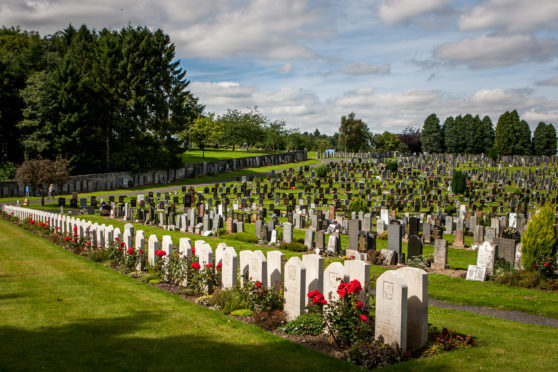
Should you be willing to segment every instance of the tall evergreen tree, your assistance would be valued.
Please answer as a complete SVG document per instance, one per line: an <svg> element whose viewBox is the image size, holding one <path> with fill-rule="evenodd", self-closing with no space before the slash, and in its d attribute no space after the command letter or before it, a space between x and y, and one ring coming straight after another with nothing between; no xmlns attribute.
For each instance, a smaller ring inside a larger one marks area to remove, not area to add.
<svg viewBox="0 0 558 372"><path fill-rule="evenodd" d="M533 155L556 155L556 146L557 142L556 135L556 131L553 125L540 122L534 132L532 144L533 144Z"/></svg>
<svg viewBox="0 0 558 372"><path fill-rule="evenodd" d="M421 133L420 140L422 147L423 151L430 153L443 153L443 144L442 131L440 125L440 121L438 117L433 113L426 118L424 122L423 129Z"/></svg>
<svg viewBox="0 0 558 372"><path fill-rule="evenodd" d="M507 111L499 117L497 125L494 145L499 155L526 155L530 153L530 130L528 125L525 121L521 121L516 110L511 112Z"/></svg>
<svg viewBox="0 0 558 372"><path fill-rule="evenodd" d="M458 153L457 138L457 130L455 120L452 116L446 118L442 130L444 134L444 145L446 153L454 153L452 154Z"/></svg>
<svg viewBox="0 0 558 372"><path fill-rule="evenodd" d="M487 154L494 145L494 137L495 135L493 125L490 117L486 116L482 119L482 152Z"/></svg>

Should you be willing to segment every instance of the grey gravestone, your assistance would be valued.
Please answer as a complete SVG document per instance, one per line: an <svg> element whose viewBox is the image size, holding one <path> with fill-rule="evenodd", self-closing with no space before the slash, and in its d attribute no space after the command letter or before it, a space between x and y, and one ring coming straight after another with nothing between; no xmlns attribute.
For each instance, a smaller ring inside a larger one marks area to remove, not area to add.
<svg viewBox="0 0 558 372"><path fill-rule="evenodd" d="M448 244L447 240L441 239L436 239L434 244L435 248L434 253L434 261L431 265L433 269L438 270L442 270L448 268L447 260Z"/></svg>
<svg viewBox="0 0 558 372"><path fill-rule="evenodd" d="M398 256L401 252L401 242L402 244L401 237L401 226L397 224L391 224L389 225L388 226L388 249L397 253Z"/></svg>
<svg viewBox="0 0 558 372"><path fill-rule="evenodd" d="M360 229L360 220L353 219L348 222L349 248L347 249L358 250L358 236Z"/></svg>

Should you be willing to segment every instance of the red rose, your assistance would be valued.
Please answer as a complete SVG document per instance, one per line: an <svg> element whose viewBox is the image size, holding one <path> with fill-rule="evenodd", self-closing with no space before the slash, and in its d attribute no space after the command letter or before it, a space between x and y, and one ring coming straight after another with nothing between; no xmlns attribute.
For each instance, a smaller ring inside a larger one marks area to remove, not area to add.
<svg viewBox="0 0 558 372"><path fill-rule="evenodd" d="M260 281L256 281L255 284L254 284L256 288L260 288L262 287L262 283Z"/></svg>
<svg viewBox="0 0 558 372"><path fill-rule="evenodd" d="M356 304L356 308L359 310L361 310L363 307L363 303L359 300L357 300Z"/></svg>
<svg viewBox="0 0 558 372"><path fill-rule="evenodd" d="M126 253L130 255L134 254L134 250L132 248L128 248L126 252L128 252Z"/></svg>
<svg viewBox="0 0 558 372"><path fill-rule="evenodd" d="M161 251L161 256L166 256L167 252L165 251Z"/></svg>
<svg viewBox="0 0 558 372"><path fill-rule="evenodd" d="M116 240L114 241L119 241L119 238L117 237L113 238Z"/></svg>
<svg viewBox="0 0 558 372"><path fill-rule="evenodd" d="M79 235L77 234L73 234L74 237L77 237Z"/></svg>
<svg viewBox="0 0 558 372"><path fill-rule="evenodd" d="M213 265L210 263L209 263L204 266L208 268L213 268Z"/></svg>
<svg viewBox="0 0 558 372"><path fill-rule="evenodd" d="M222 268L222 263L219 263L216 267L216 269L220 271Z"/></svg>
<svg viewBox="0 0 558 372"><path fill-rule="evenodd" d="M368 322L368 319L366 315L362 314L361 313L360 318L361 320L366 323Z"/></svg>
<svg viewBox="0 0 558 372"><path fill-rule="evenodd" d="M88 245L91 246L93 244L90 242L88 242Z"/></svg>
<svg viewBox="0 0 558 372"><path fill-rule="evenodd" d="M120 246L122 247L125 246L125 242L121 242Z"/></svg>
<svg viewBox="0 0 558 372"><path fill-rule="evenodd" d="M196 253L196 252L195 248L192 248L191 250L193 255L197 254Z"/></svg>
<svg viewBox="0 0 558 372"><path fill-rule="evenodd" d="M327 301L325 299L321 299L319 303L322 305L327 305Z"/></svg>
<svg viewBox="0 0 558 372"><path fill-rule="evenodd" d="M74 232L76 232L78 228L76 227L78 226L74 226L73 229Z"/></svg>
<svg viewBox="0 0 558 372"><path fill-rule="evenodd" d="M340 297L342 297L342 298L346 296L346 290L344 289L338 289L337 292Z"/></svg>
<svg viewBox="0 0 558 372"><path fill-rule="evenodd" d="M200 264L198 262L194 262L193 264L192 262L191 268L196 269L200 269Z"/></svg>
<svg viewBox="0 0 558 372"><path fill-rule="evenodd" d="M72 238L69 237L64 237L64 241L68 241Z"/></svg>
<svg viewBox="0 0 558 372"><path fill-rule="evenodd" d="M361 285L359 281L355 279L349 283L348 282L347 289L349 293L356 293L358 294L361 290L362 289Z"/></svg>
<svg viewBox="0 0 558 372"><path fill-rule="evenodd" d="M141 249L139 249L140 254L144 254L144 251Z"/></svg>
<svg viewBox="0 0 558 372"><path fill-rule="evenodd" d="M545 262L543 266L546 267L550 266L549 265L549 262Z"/></svg>
<svg viewBox="0 0 558 372"><path fill-rule="evenodd" d="M535 264L533 264L533 268L536 269L537 269L537 265Z"/></svg>
<svg viewBox="0 0 558 372"><path fill-rule="evenodd" d="M320 300L318 296L315 296L312 300L313 303L319 303Z"/></svg>

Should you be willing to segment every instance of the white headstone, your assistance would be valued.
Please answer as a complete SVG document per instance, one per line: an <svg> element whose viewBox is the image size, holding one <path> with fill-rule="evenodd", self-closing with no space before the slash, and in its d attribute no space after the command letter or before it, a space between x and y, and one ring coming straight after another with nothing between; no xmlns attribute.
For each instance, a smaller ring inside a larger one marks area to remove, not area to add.
<svg viewBox="0 0 558 372"><path fill-rule="evenodd" d="M408 288L403 278L394 270L385 271L377 280L376 285L376 303L375 326L375 339L382 335L386 344L396 343L405 353L407 342L407 294Z"/></svg>
<svg viewBox="0 0 558 372"><path fill-rule="evenodd" d="M267 284L269 288L274 288L280 290L283 280L282 272L285 256L282 252L278 251L269 251L267 254Z"/></svg>
<svg viewBox="0 0 558 372"><path fill-rule="evenodd" d="M285 307L284 307L288 320L294 320L303 313L306 303L306 286L305 282L306 276L306 269L304 263L296 256L289 259L285 265L285 278L284 289Z"/></svg>
<svg viewBox="0 0 558 372"><path fill-rule="evenodd" d="M226 246L223 253L222 272L222 286L225 288L231 288L235 286L237 281L237 275L238 259L235 248Z"/></svg>
<svg viewBox="0 0 558 372"><path fill-rule="evenodd" d="M155 251L159 250L159 243L156 235L154 234L153 234L149 236L148 241L148 263L152 266L156 265L155 264Z"/></svg>
<svg viewBox="0 0 558 372"><path fill-rule="evenodd" d="M254 282L258 281L262 283L263 286L267 286L267 261L264 254L261 250L257 250L252 253L250 260L249 269L249 276L253 279L250 279Z"/></svg>
<svg viewBox="0 0 558 372"><path fill-rule="evenodd" d="M323 293L323 257L315 254L307 254L302 256L302 261L306 269L306 293L317 290ZM309 299L306 300L308 303Z"/></svg>
<svg viewBox="0 0 558 372"><path fill-rule="evenodd" d="M337 292L339 286L341 282L348 282L348 275L347 271L343 265L339 262L333 262L324 270L323 294L326 300L329 302L339 299L339 296Z"/></svg>
<svg viewBox="0 0 558 372"><path fill-rule="evenodd" d="M428 273L420 268L406 267L395 270L403 279L407 285L407 350L418 350L424 346L428 340Z"/></svg>

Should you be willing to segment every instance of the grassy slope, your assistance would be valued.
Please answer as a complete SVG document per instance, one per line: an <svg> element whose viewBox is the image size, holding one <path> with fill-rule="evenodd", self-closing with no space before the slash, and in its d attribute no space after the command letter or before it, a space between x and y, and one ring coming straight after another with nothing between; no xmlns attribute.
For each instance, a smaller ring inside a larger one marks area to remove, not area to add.
<svg viewBox="0 0 558 372"><path fill-rule="evenodd" d="M195 370L259 370L268 369L287 370L316 368L326 370L350 370L352 366L267 333L254 326L244 324L221 314L190 303L63 250L0 219L0 342L2 349L0 356L0 369L95 370L139 369L162 370L182 369Z"/></svg>

